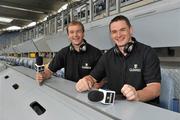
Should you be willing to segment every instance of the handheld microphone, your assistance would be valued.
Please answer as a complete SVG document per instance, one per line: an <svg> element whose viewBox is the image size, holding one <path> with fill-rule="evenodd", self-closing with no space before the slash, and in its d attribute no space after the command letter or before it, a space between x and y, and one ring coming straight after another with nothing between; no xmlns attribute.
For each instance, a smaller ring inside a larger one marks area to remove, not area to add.
<svg viewBox="0 0 180 120"><path fill-rule="evenodd" d="M89 92L88 95L88 99L93 102L99 102L99 101L104 104L113 104L115 99L115 91L107 90L100 89L98 90L94 90Z"/></svg>
<svg viewBox="0 0 180 120"><path fill-rule="evenodd" d="M36 72L43 72L45 67L43 64L43 57L41 56L40 56L36 57L36 59L35 68Z"/></svg>

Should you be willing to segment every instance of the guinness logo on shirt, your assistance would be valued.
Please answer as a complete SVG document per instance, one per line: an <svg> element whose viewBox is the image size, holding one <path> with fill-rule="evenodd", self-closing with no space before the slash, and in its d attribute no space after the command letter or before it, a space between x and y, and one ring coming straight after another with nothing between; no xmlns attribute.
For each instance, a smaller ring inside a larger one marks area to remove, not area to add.
<svg viewBox="0 0 180 120"><path fill-rule="evenodd" d="M82 65L82 69L91 69L91 65L90 67L88 63L84 63L86 64Z"/></svg>
<svg viewBox="0 0 180 120"><path fill-rule="evenodd" d="M129 68L129 71L132 72L141 72L141 70L142 69L138 68L138 64L134 64L134 67L133 68Z"/></svg>

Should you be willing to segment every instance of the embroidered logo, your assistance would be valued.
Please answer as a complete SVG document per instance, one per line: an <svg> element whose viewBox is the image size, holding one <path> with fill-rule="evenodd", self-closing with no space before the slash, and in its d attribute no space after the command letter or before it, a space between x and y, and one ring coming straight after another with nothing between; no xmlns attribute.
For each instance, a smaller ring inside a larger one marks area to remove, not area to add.
<svg viewBox="0 0 180 120"><path fill-rule="evenodd" d="M129 68L129 71L132 72L141 72L141 70L138 66L138 64L134 64L133 68Z"/></svg>
<svg viewBox="0 0 180 120"><path fill-rule="evenodd" d="M82 69L91 69L91 65L90 67L88 63L85 63L82 67Z"/></svg>

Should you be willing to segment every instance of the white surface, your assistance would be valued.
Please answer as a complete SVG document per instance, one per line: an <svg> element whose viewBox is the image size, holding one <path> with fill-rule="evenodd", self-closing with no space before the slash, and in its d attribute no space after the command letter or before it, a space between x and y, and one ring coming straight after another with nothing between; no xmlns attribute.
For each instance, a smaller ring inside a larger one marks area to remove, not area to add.
<svg viewBox="0 0 180 120"><path fill-rule="evenodd" d="M60 102L62 98L57 95L58 94L63 94L69 97L70 102L66 102L69 100L67 99L65 103L67 103L74 108L76 108L79 110L76 112L83 114L90 115L90 116L94 114L103 113L106 115L112 116L123 120L162 120L160 119L167 120L179 120L180 118L180 114L164 109L158 107L143 103L139 102L131 102L124 100L116 100L114 105L104 105L98 102L99 103L90 102L87 97L87 92L82 93L78 93L75 89L75 83L70 81L66 80L60 78L52 77L52 79L46 81L43 86L40 87L42 88L45 86L53 89L51 90L46 89L48 88L42 89L46 91L47 91L46 95L51 96L52 99ZM34 76L34 71L31 71L27 72L26 68L20 67L16 67L14 68L18 68L19 71L24 72L24 74L32 75L33 78ZM98 112L88 112L93 109ZM95 119L98 118L99 120L98 116L100 115L96 115ZM49 92L55 90L57 92ZM88 105L88 109L90 110L85 109ZM81 107L85 105L86 107ZM63 99L65 98L64 96Z"/></svg>
<svg viewBox="0 0 180 120"><path fill-rule="evenodd" d="M58 119L67 120L96 120L94 119L103 120L112 120L112 119L101 113L97 112L89 107L74 100L44 85L40 87L36 82L35 80L10 68L8 68L8 69L1 72L0 73L0 120L54 120L60 120ZM45 113L39 116L33 111L29 105L34 101L36 101L39 103L46 109ZM16 83L20 87L16 90L12 88L12 85ZM3 77L9 74L9 78L7 80ZM28 73L25 68L26 73Z"/></svg>

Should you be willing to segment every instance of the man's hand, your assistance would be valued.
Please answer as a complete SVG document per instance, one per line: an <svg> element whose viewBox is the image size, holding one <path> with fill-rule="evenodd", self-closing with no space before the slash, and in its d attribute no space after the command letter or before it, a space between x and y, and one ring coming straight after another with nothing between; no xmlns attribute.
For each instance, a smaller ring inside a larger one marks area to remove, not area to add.
<svg viewBox="0 0 180 120"><path fill-rule="evenodd" d="M42 73L36 73L35 79L36 79L39 84L40 86L42 82L45 78L44 77L44 72L40 72Z"/></svg>
<svg viewBox="0 0 180 120"><path fill-rule="evenodd" d="M98 83L95 83L93 87L96 89L99 89L103 87L107 82L108 81L104 79L102 80Z"/></svg>
<svg viewBox="0 0 180 120"><path fill-rule="evenodd" d="M132 100L139 101L138 93L134 87L130 85L126 84L122 87L121 92L127 99L127 100L131 100L132 102Z"/></svg>
<svg viewBox="0 0 180 120"><path fill-rule="evenodd" d="M53 73L52 71L47 68L49 67L45 67L45 70L42 72L37 72L35 76L35 79L38 81L39 85L42 85L43 81L50 78Z"/></svg>
<svg viewBox="0 0 180 120"><path fill-rule="evenodd" d="M92 76L88 75L89 76L86 76L79 80L76 84L76 86L75 86L77 91L80 92L86 91L91 89L95 83L94 78Z"/></svg>

